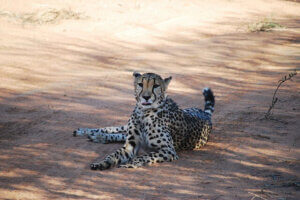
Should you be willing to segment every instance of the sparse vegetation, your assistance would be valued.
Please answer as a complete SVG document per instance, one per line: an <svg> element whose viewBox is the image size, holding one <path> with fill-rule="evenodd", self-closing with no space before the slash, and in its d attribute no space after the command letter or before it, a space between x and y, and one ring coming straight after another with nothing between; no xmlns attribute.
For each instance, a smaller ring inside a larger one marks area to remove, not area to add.
<svg viewBox="0 0 300 200"><path fill-rule="evenodd" d="M63 20L74 19L76 20L81 19L88 18L84 14L79 12L75 12L70 9L64 9L46 8L48 9L39 10L32 12L17 14L6 11L0 11L0 17L4 17L10 19L8 20L13 20L22 23L41 24L45 24L56 23Z"/></svg>
<svg viewBox="0 0 300 200"><path fill-rule="evenodd" d="M284 28L284 26L280 25L281 24L275 22L271 19L266 18L266 19L263 20L258 22L252 23L248 25L248 30L251 32L260 32L264 31L264 32L273 30L275 29Z"/></svg>
<svg viewBox="0 0 300 200"><path fill-rule="evenodd" d="M276 89L273 95L272 102L266 114L265 113L265 117L266 119L270 118L271 114L272 114L271 112L275 105L278 100L278 98L276 96L278 90L283 83L289 80L292 80L292 76L293 78L296 74L297 76L297 71L295 70L296 71L289 73L291 74L286 75L283 77L282 78L282 79L278 81L278 84Z"/></svg>

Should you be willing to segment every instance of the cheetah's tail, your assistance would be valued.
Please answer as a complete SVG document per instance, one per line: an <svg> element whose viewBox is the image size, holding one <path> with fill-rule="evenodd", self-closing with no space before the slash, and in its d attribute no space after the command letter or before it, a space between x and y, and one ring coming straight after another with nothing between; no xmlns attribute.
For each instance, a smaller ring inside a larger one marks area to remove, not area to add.
<svg viewBox="0 0 300 200"><path fill-rule="evenodd" d="M215 98L211 89L209 88L204 88L203 91L203 93L205 100L204 112L208 113L210 115L214 112Z"/></svg>

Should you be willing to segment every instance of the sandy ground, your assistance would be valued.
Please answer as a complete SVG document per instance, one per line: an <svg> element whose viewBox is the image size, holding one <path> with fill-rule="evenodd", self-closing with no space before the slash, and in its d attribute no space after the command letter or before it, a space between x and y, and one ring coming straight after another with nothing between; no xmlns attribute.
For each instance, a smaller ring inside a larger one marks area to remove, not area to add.
<svg viewBox="0 0 300 200"><path fill-rule="evenodd" d="M232 0L149 1L53 0L20 0L8 1L0 0L0 11L18 14L49 8L74 10L87 15L86 19L57 21L52 24L33 24L21 22L11 17L0 15L0 199L188 199L276 199L281 200L300 199L300 138L299 134L300 124L300 79L298 74L293 81L285 82L278 94L279 100L275 107L272 120L262 119L268 108L277 82L282 76L299 67L300 4L295 1L259 0L238 1ZM121 144L99 144L87 142L85 138L72 137L72 131L79 127L101 127L125 124L135 104L132 86L132 74L133 70L143 72L155 72L165 76L174 76L168 92L182 107L203 106L202 88L209 86L214 90L216 97L216 106L213 118L214 128L208 145L199 151L180 152L178 161L133 170L127 169L113 169L106 171L90 171L89 164L116 150ZM269 17L287 28L269 32L249 33L246 25Z"/></svg>

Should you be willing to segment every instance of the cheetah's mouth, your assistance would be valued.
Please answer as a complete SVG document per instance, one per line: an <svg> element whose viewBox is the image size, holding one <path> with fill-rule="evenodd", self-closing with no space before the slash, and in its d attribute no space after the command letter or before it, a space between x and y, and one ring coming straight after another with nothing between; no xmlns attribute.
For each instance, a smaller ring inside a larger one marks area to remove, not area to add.
<svg viewBox="0 0 300 200"><path fill-rule="evenodd" d="M142 105L147 106L152 104L148 102L143 102Z"/></svg>

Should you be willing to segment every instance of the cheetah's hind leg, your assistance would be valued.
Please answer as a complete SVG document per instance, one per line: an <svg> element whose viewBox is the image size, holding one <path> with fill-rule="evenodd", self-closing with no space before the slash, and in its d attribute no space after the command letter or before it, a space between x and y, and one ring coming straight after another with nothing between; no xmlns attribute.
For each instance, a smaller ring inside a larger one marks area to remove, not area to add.
<svg viewBox="0 0 300 200"><path fill-rule="evenodd" d="M94 142L99 143L105 144L110 143L125 142L126 140L127 135L124 133L104 133L100 131L96 132L91 131L93 132L92 133L88 135L89 140Z"/></svg>
<svg viewBox="0 0 300 200"><path fill-rule="evenodd" d="M82 136L86 135L90 141L97 143L102 143L104 144L116 142L125 142L126 138L126 134L124 133L112 133L114 134L104 133L100 130L102 129L95 129L83 128L79 128L73 132L73 136Z"/></svg>
<svg viewBox="0 0 300 200"><path fill-rule="evenodd" d="M84 128L78 128L77 130L73 131L73 136L81 136L88 135L95 131L100 130L98 129Z"/></svg>

